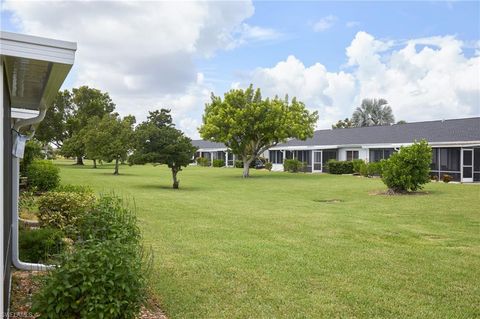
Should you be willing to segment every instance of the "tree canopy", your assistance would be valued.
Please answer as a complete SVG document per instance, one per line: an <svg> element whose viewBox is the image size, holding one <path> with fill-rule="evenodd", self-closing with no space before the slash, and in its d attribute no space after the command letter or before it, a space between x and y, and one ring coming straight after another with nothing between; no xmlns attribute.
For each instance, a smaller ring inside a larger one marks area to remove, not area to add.
<svg viewBox="0 0 480 319"><path fill-rule="evenodd" d="M386 100L381 98L382 99L363 99L360 107L357 107L352 116L352 120L353 124L357 127L372 126L389 125L394 123L394 116L391 108Z"/></svg>
<svg viewBox="0 0 480 319"><path fill-rule="evenodd" d="M348 118L343 119L345 120L338 120L337 123L336 123L332 125L332 129L345 128L349 128L354 127L354 125L352 121Z"/></svg>
<svg viewBox="0 0 480 319"><path fill-rule="evenodd" d="M191 139L185 136L183 132L175 128L170 115L170 110L164 109L158 111L150 112L147 121L141 123L135 130L135 151L129 158L130 164L142 164L146 163L165 164L171 169L174 189L179 188L179 182L177 175L182 169L190 164L196 149L191 143Z"/></svg>
<svg viewBox="0 0 480 319"><path fill-rule="evenodd" d="M203 139L224 143L231 151L242 159L244 167L243 176L249 177L249 164L269 148L290 138L295 138L303 140L313 135L318 116L317 112L309 112L303 103L294 98L289 103L288 96L284 99L275 98L271 99L263 99L259 88L255 90L251 84L247 89L234 89L224 94L224 98L211 94L211 102L206 104L202 125L199 130Z"/></svg>

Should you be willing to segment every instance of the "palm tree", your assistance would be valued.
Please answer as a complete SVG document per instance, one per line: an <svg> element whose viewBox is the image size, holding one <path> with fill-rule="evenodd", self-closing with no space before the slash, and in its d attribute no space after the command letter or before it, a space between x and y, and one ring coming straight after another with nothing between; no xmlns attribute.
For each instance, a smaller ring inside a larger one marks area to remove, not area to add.
<svg viewBox="0 0 480 319"><path fill-rule="evenodd" d="M357 107L352 116L352 122L356 127L371 126L385 125L389 125L394 123L394 118L391 107L390 107L385 99L363 99L360 107Z"/></svg>

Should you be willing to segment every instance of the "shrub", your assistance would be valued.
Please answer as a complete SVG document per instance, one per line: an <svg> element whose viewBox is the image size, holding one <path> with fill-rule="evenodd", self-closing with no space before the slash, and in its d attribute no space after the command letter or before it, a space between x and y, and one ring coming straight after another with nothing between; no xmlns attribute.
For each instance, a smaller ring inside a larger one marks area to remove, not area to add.
<svg viewBox="0 0 480 319"><path fill-rule="evenodd" d="M362 167L366 164L363 160L359 159L356 159L352 161L353 169L353 173L359 174Z"/></svg>
<svg viewBox="0 0 480 319"><path fill-rule="evenodd" d="M31 188L35 187L37 190L42 192L51 190L57 187L60 181L59 168L55 166L52 162L48 161L40 160L34 160L28 167L28 174L27 172L28 180L28 184Z"/></svg>
<svg viewBox="0 0 480 319"><path fill-rule="evenodd" d="M274 165L270 162L266 162L268 163L265 163L265 168L269 171L271 171L273 166Z"/></svg>
<svg viewBox="0 0 480 319"><path fill-rule="evenodd" d="M444 183L448 183L453 180L453 177L451 175L445 174L442 177L442 179Z"/></svg>
<svg viewBox="0 0 480 319"><path fill-rule="evenodd" d="M238 168L243 168L243 161L241 160L235 160L235 167Z"/></svg>
<svg viewBox="0 0 480 319"><path fill-rule="evenodd" d="M294 159L285 159L284 164L284 171L294 173L304 171L305 165L304 163L298 160Z"/></svg>
<svg viewBox="0 0 480 319"><path fill-rule="evenodd" d="M368 177L377 176L381 176L382 168L382 163L380 162L370 162L368 163L363 163L360 167L360 174L363 176Z"/></svg>
<svg viewBox="0 0 480 319"><path fill-rule="evenodd" d="M433 173L430 177L431 180L434 181L438 181L439 179L437 174Z"/></svg>
<svg viewBox="0 0 480 319"><path fill-rule="evenodd" d="M353 162L351 161L339 161L332 159L327 162L328 170L329 173L334 174L352 174L353 172Z"/></svg>
<svg viewBox="0 0 480 319"><path fill-rule="evenodd" d="M93 194L93 190L90 186L84 185L78 185L66 184L62 184L55 188L54 192L64 192L83 193L88 193Z"/></svg>
<svg viewBox="0 0 480 319"><path fill-rule="evenodd" d="M423 184L430 182L430 165L432 153L431 148L426 141L422 140L421 142L416 142L412 145L407 147L401 147L399 152L394 153L388 160L383 161L382 180L392 192L402 192L415 191L422 188Z"/></svg>
<svg viewBox="0 0 480 319"><path fill-rule="evenodd" d="M41 159L42 157L42 147L41 143L33 139L26 142L25 146L23 159L20 162L20 172L23 176L27 175L27 170L29 165L36 159Z"/></svg>
<svg viewBox="0 0 480 319"><path fill-rule="evenodd" d="M210 166L210 160L207 158L202 157L198 157L196 160L198 165L204 167Z"/></svg>
<svg viewBox="0 0 480 319"><path fill-rule="evenodd" d="M20 259L27 262L38 263L42 263L46 262L56 255L60 254L63 250L65 246L63 239L64 236L61 230L50 228L30 229L20 228L19 235L19 243Z"/></svg>
<svg viewBox="0 0 480 319"><path fill-rule="evenodd" d="M225 165L225 161L221 159L214 159L213 162L213 167L224 167Z"/></svg>
<svg viewBox="0 0 480 319"><path fill-rule="evenodd" d="M113 197L103 197L97 203L89 216L84 216L81 221L79 230L82 235L82 241L78 242L72 252L63 254L60 260L60 265L48 274L38 294L34 295L32 311L39 313L41 318L135 318L138 314L141 304L145 301L149 268L147 261L151 261L141 245L140 231L136 224L136 219L130 210L124 208L120 200Z"/></svg>
<svg viewBox="0 0 480 319"><path fill-rule="evenodd" d="M77 221L90 210L91 210L95 203L95 196L89 192L50 192L41 196L38 201L38 218L41 226L46 226L66 231L70 235L74 232L77 225Z"/></svg>

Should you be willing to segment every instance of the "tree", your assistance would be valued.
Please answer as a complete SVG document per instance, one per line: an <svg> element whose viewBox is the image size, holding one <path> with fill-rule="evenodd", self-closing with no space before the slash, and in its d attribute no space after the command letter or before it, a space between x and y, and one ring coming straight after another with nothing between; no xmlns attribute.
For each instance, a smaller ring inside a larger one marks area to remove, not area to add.
<svg viewBox="0 0 480 319"><path fill-rule="evenodd" d="M332 125L332 129L345 128L349 128L354 127L353 122L348 118L343 119L345 120L338 120L336 124Z"/></svg>
<svg viewBox="0 0 480 319"><path fill-rule="evenodd" d="M126 158L133 145L133 126L135 122L135 117L131 116L127 116L122 119L116 114L107 114L100 120L96 117L92 118L88 124L79 135L83 137L85 148L85 154L89 158L95 161L99 159L109 162L115 160L114 176L119 174L119 161Z"/></svg>
<svg viewBox="0 0 480 319"><path fill-rule="evenodd" d="M103 118L104 115L109 114L114 111L115 105L110 98L108 93L86 86L80 86L82 87L72 89L72 112L67 118L65 126L65 132L66 138L62 146L61 151L64 156L71 157L77 157L77 165L83 165L83 158L85 154L85 147L84 140L80 133L81 130L88 125L88 121L94 117Z"/></svg>
<svg viewBox="0 0 480 319"><path fill-rule="evenodd" d="M396 124L406 124L408 123L404 120L399 120L399 122L398 120Z"/></svg>
<svg viewBox="0 0 480 319"><path fill-rule="evenodd" d="M203 139L224 143L231 151L243 160L243 178L249 177L249 165L267 149L290 138L297 138L303 140L313 135L315 125L318 119L317 111L312 113L307 110L304 104L293 98L290 104L287 96L283 101L277 97L273 99L262 99L260 89L254 90L251 84L246 90L236 89L230 91L224 95L224 99L213 94L211 96L211 102L206 104L202 125L199 130Z"/></svg>
<svg viewBox="0 0 480 319"><path fill-rule="evenodd" d="M146 163L165 164L171 169L174 189L178 189L180 181L178 180L177 175L183 168L189 165L197 149L191 143L191 139L187 137L179 130L174 127L170 114L170 110L163 109L160 111L151 112L146 121L140 124L135 130L136 140L134 153L129 158L130 164L142 164Z"/></svg>
<svg viewBox="0 0 480 319"><path fill-rule="evenodd" d="M390 192L397 193L402 193L410 191L415 191L422 188L423 184L430 182L430 166L432 154L432 150L425 139L419 142L415 142L413 145L406 147L401 147L399 152L395 153L386 160L382 162L382 180L388 187Z"/></svg>
<svg viewBox="0 0 480 319"><path fill-rule="evenodd" d="M359 127L370 126L389 125L394 123L394 118L391 107L390 107L385 99L363 99L360 107L357 107L352 116L352 121L355 127Z"/></svg>
<svg viewBox="0 0 480 319"><path fill-rule="evenodd" d="M72 115L73 107L72 94L67 90L59 91L52 106L48 108L43 121L39 125L35 133L35 138L45 146L51 143L55 145L58 148L62 147L64 139L68 138L67 134L66 123L69 117Z"/></svg>

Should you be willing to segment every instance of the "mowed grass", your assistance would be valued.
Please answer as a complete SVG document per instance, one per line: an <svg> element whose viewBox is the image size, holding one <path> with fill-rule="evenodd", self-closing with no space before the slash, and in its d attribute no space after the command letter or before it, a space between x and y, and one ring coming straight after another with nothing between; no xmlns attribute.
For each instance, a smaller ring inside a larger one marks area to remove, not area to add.
<svg viewBox="0 0 480 319"><path fill-rule="evenodd" d="M68 161L58 162L63 183L92 185L97 192L114 192L126 198L134 198L146 245L152 247L155 255L153 287L166 314L171 318L407 318L474 318L480 315L480 185L431 183L424 188L428 195L402 196L371 195L386 188L380 180L323 174L296 174L253 171L250 179L242 180L240 169L188 167L180 173L180 190L171 189L171 175L165 166L120 166L120 176L112 176L113 165L104 165L97 169L74 166Z"/></svg>

